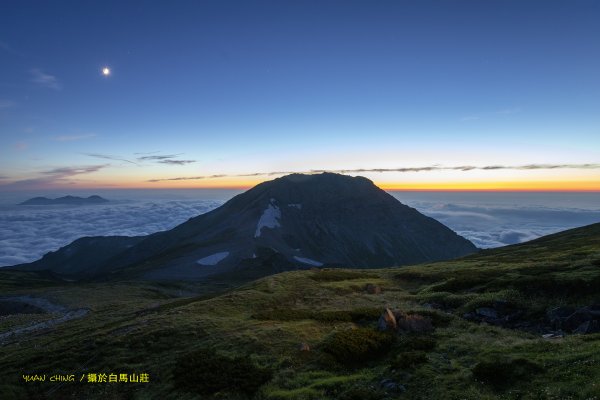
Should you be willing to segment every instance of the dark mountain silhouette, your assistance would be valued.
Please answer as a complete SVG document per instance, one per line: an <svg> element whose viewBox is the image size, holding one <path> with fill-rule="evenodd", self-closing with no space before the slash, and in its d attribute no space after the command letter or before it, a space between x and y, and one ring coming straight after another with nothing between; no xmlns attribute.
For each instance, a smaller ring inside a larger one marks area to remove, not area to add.
<svg viewBox="0 0 600 400"><path fill-rule="evenodd" d="M474 245L442 224L403 204L365 178L325 173L317 175L294 174L263 183L233 198L222 206L210 212L197 216L170 230L146 236L121 245L118 238L109 238L117 244L103 246L100 252L88 240L109 240L94 238L81 239L33 263L17 267L32 270L50 269L55 272L83 276L93 275L139 277L150 279L192 279L225 273L244 274L259 276L286 270L325 266L332 267L370 268L396 266L449 259L463 256L478 251ZM77 256L77 266L64 267L59 260L68 254L70 258ZM102 253L102 262L98 262L98 253Z"/></svg>
<svg viewBox="0 0 600 400"><path fill-rule="evenodd" d="M69 196L60 197L55 199L51 199L44 197L36 197L26 200L18 205L56 205L60 204L73 205L98 204L106 203L109 201L97 195L93 195L86 198L67 195Z"/></svg>

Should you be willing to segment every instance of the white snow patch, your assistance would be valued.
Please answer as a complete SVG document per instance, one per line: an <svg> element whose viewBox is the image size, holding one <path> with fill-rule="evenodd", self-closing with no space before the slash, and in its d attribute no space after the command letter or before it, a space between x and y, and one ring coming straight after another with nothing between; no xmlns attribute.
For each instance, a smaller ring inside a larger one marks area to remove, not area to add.
<svg viewBox="0 0 600 400"><path fill-rule="evenodd" d="M275 200L274 199L270 199L271 202L267 208L263 213L259 219L254 237L260 237L262 228L273 228L280 227L279 219L281 218L281 213L280 208L273 204Z"/></svg>
<svg viewBox="0 0 600 400"><path fill-rule="evenodd" d="M228 250L227 252L222 252L216 253L198 260L196 262L201 265L216 265L221 261L226 258L229 254Z"/></svg>
<svg viewBox="0 0 600 400"><path fill-rule="evenodd" d="M302 263L318 267L323 265L323 263L307 258L295 256L293 256L293 258Z"/></svg>
<svg viewBox="0 0 600 400"><path fill-rule="evenodd" d="M294 204L290 204L286 205L289 207L293 207L299 209L299 210L302 209L302 204L298 203L292 203Z"/></svg>

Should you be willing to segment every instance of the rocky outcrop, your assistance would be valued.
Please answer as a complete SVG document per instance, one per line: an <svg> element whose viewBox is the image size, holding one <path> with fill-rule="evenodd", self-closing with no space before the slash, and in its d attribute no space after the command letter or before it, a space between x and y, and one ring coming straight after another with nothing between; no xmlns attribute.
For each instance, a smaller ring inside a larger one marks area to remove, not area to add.
<svg viewBox="0 0 600 400"><path fill-rule="evenodd" d="M523 312L515 307L516 306L505 300L499 299L493 301L490 305L483 307L479 307L472 311L464 314L463 318L472 321L489 323L489 324L506 327L515 327L520 321Z"/></svg>
<svg viewBox="0 0 600 400"><path fill-rule="evenodd" d="M401 333L428 333L433 331L434 327L430 318L417 314L408 314L400 310L392 310L387 307L378 320L377 328L381 331L389 331Z"/></svg>
<svg viewBox="0 0 600 400"><path fill-rule="evenodd" d="M379 319L377 326L378 330L383 331L395 331L397 328L397 322L394 313L387 307Z"/></svg>
<svg viewBox="0 0 600 400"><path fill-rule="evenodd" d="M576 334L585 334L600 333L600 305L596 304L576 309L573 307L555 307L548 310L546 315L548 321L554 329Z"/></svg>

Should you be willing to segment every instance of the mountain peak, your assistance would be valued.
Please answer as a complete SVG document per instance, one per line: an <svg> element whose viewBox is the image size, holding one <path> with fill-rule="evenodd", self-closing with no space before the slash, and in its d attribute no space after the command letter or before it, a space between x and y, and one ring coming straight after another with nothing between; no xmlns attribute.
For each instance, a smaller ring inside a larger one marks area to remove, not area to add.
<svg viewBox="0 0 600 400"><path fill-rule="evenodd" d="M106 262L106 270L139 274L150 279L190 279L232 272L260 275L287 270L319 266L367 268L395 266L448 259L467 255L477 250L473 244L437 221L400 202L365 178L329 173L313 174L292 174L262 183L230 200L219 208L191 219L171 230L150 235Z"/></svg>

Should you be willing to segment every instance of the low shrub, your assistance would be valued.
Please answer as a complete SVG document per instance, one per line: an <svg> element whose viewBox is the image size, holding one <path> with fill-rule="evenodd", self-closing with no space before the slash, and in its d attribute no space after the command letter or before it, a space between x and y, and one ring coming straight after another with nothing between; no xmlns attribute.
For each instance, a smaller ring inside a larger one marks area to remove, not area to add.
<svg viewBox="0 0 600 400"><path fill-rule="evenodd" d="M475 365L472 372L475 379L484 383L488 384L497 389L501 389L513 385L516 381L530 379L532 374L538 373L543 370L541 366L527 359L522 358L512 359L504 359L500 358L498 359L482 361Z"/></svg>
<svg viewBox="0 0 600 400"><path fill-rule="evenodd" d="M310 275L310 279L320 282L331 282L348 280L357 279L376 279L380 277L377 274L354 271L338 270L319 270Z"/></svg>
<svg viewBox="0 0 600 400"><path fill-rule="evenodd" d="M426 351L426 352L434 350L437 345L436 339L430 336L414 335L402 335L399 340L398 347L404 352L419 350L420 351Z"/></svg>
<svg viewBox="0 0 600 400"><path fill-rule="evenodd" d="M337 361L346 364L350 364L367 361L375 359L384 353L390 347L395 337L389 333L379 332L369 328L358 328L351 330L345 330L336 332L326 338L322 345L323 351L334 356Z"/></svg>
<svg viewBox="0 0 600 400"><path fill-rule="evenodd" d="M247 357L239 357L231 358L222 356L211 350L202 349L183 355L177 361L173 373L175 382L180 389L198 394L209 395L221 392L234 392L241 393L251 396L265 383L271 379L272 371L258 367Z"/></svg>
<svg viewBox="0 0 600 400"><path fill-rule="evenodd" d="M358 322L368 320L376 320L381 312L380 308L361 308L347 311L345 310L328 310L324 311L318 310L301 309L279 308L262 310L252 314L252 318L259 320L288 321L294 321L310 319L321 322Z"/></svg>
<svg viewBox="0 0 600 400"><path fill-rule="evenodd" d="M403 352L397 355L395 359L391 363L391 368L402 370L416 367L419 365L427 362L427 354L423 351L418 350L414 351Z"/></svg>

